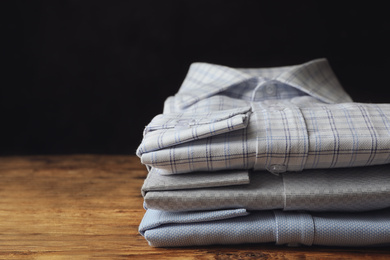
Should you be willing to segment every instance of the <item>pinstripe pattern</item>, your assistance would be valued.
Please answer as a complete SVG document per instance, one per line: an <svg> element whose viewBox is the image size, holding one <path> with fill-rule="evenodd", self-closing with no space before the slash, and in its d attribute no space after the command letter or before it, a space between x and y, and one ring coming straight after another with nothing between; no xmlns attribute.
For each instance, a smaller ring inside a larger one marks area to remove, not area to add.
<svg viewBox="0 0 390 260"><path fill-rule="evenodd" d="M344 91L325 59L319 59L300 65L276 68L254 69L235 69L223 66L204 63L195 63L191 65L187 76L177 94L166 99L163 114L158 115L146 126L142 142L137 150L137 154L147 166L159 168L163 174L187 173L193 171L214 171L228 169L247 169L285 171L299 171L304 169L349 167L385 164L390 162L390 104L370 104L352 103L350 97Z"/></svg>

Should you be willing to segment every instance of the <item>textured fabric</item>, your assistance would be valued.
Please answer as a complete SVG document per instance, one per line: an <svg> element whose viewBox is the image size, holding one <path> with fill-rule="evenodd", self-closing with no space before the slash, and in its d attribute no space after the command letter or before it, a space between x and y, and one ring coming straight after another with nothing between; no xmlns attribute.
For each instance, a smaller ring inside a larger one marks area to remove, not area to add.
<svg viewBox="0 0 390 260"><path fill-rule="evenodd" d="M253 243L274 243L278 245L375 246L390 245L390 127L390 104L372 104L354 103L342 88L325 59L319 59L301 65L260 69L237 69L205 63L193 63L177 94L165 100L163 113L154 117L145 128L143 140L137 150L137 154L148 169L149 173L142 188L146 212L138 230L152 246L159 247Z"/></svg>
<svg viewBox="0 0 390 260"><path fill-rule="evenodd" d="M275 209L321 211L363 211L381 209L390 207L390 165L381 165L365 167L346 168L327 170L328 169L307 170L300 172L289 172L276 176L265 171L259 172L251 172L249 184L241 184L238 179L229 186L218 187L218 183L212 187L213 182L203 184L197 180L196 175L192 175L187 179L187 174L170 176L161 176L151 173L145 181L143 189L146 208L168 211L184 211L207 210L234 208L244 208L248 210L268 210ZM183 189L177 189L177 183L176 178L181 183L192 182L199 185L193 188L188 188L184 186L179 186ZM218 177L218 173L206 173L200 175L199 179L206 182L208 175L212 180ZM160 181L160 187L148 191L149 182L154 183Z"/></svg>
<svg viewBox="0 0 390 260"><path fill-rule="evenodd" d="M205 172L194 172L183 175L162 175L159 173L159 169L153 168L149 172L147 177L145 180L141 190L143 197L148 191L181 190L210 187L230 186L235 185L248 184L250 183L248 171L236 171L238 170L213 172L212 174Z"/></svg>
<svg viewBox="0 0 390 260"><path fill-rule="evenodd" d="M356 246L379 246L390 245L390 209L385 210L354 213L341 213L333 212L311 213L307 212L259 211L247 213L248 215L241 211L229 212L224 211L220 214L216 211L189 213L176 213L152 210L146 212L139 228L140 233L144 236L151 246L158 247L192 246L201 245L226 244L259 243L273 242L279 245L287 244L295 245Z"/></svg>
<svg viewBox="0 0 390 260"><path fill-rule="evenodd" d="M301 65L266 69L236 69L205 63L196 63L191 66L187 76L177 94L166 99L163 113L157 116L146 126L143 139L136 153L146 166L160 169L160 174L170 174L231 169L243 169L268 170L276 174L287 171L299 171L306 169L352 167L385 164L390 162L390 104L372 104L354 103L342 88L325 59L319 59Z"/></svg>

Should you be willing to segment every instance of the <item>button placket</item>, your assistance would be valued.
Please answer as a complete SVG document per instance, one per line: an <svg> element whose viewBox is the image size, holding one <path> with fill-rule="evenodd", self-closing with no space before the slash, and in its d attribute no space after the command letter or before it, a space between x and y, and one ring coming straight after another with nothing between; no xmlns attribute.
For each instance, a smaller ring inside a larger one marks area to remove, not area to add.
<svg viewBox="0 0 390 260"><path fill-rule="evenodd" d="M291 246L304 245L311 246L313 243L315 235L315 227L313 218L310 214L303 212L285 212L278 210L274 210L276 225L276 244L279 245L287 244Z"/></svg>
<svg viewBox="0 0 390 260"><path fill-rule="evenodd" d="M301 171L305 164L308 151L308 137L305 123L299 108L287 102L266 102L252 103L254 113L253 117L256 121L257 137L256 139L257 143L256 158L254 166L254 170L267 170L273 174L278 175L287 171Z"/></svg>
<svg viewBox="0 0 390 260"><path fill-rule="evenodd" d="M196 121L193 119L180 119L175 121L175 126L173 127L177 130L187 129L191 127L195 124L196 124Z"/></svg>
<svg viewBox="0 0 390 260"><path fill-rule="evenodd" d="M267 84L266 84L265 89L265 93L269 96L275 96L276 94L276 87L274 82L270 81L266 83L269 83Z"/></svg>
<svg viewBox="0 0 390 260"><path fill-rule="evenodd" d="M274 164L269 166L265 169L275 175L279 176L281 172L282 173L283 173L287 171L287 167L283 164Z"/></svg>
<svg viewBox="0 0 390 260"><path fill-rule="evenodd" d="M257 101L264 97L263 90L262 92L263 88L264 87L268 80L264 78L260 78L256 79L258 80L257 84L252 93L251 100L253 102Z"/></svg>

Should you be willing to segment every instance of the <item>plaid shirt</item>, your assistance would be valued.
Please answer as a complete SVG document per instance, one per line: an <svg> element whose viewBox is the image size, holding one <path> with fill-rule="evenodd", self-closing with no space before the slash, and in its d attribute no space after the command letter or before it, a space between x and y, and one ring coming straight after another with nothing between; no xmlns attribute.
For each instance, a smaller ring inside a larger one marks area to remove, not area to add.
<svg viewBox="0 0 390 260"><path fill-rule="evenodd" d="M336 78L326 59L318 59L300 65L274 68L248 69L237 69L205 63L193 63L181 87L176 95L166 99L163 113L157 116L146 126L142 142L137 150L137 154L145 165L159 169L162 174L172 174L199 171L214 171L226 169L241 169L268 170L276 174L287 171L300 171L304 169L349 167L385 164L390 162L390 104L373 104L353 103Z"/></svg>

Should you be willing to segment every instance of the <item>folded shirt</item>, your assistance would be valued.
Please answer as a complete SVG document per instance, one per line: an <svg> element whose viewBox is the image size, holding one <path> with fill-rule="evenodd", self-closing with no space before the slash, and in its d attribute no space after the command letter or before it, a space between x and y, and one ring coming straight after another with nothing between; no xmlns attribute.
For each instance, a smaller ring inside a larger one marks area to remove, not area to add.
<svg viewBox="0 0 390 260"><path fill-rule="evenodd" d="M381 209L390 207L390 164L377 166L331 169L306 170L301 172L292 172L284 173L279 176L273 175L266 171L250 172L245 171L197 172L179 175L160 175L158 169L152 168L144 182L142 189L145 208L168 211L189 211L243 208L250 210L263 210L282 209L286 211L298 210L319 211L364 211Z"/></svg>
<svg viewBox="0 0 390 260"><path fill-rule="evenodd" d="M319 59L300 65L274 68L256 69L236 69L205 63L193 63L181 87L176 95L166 100L163 113L157 116L145 127L143 140L137 150L137 154L146 166L160 169L160 173L165 175L200 171L237 170L244 169L267 170L276 174L288 171L300 171L304 169L316 169L352 167L385 164L390 163L390 104L374 104L354 103L339 83L326 59Z"/></svg>
<svg viewBox="0 0 390 260"><path fill-rule="evenodd" d="M138 229L152 247L171 247L225 244L260 243L275 243L279 245L296 245L351 246L383 246L390 245L390 209L375 211L352 213L328 212L315 213L311 212L285 212L278 210L249 212L243 209L193 212L168 212L156 210L147 210Z"/></svg>
<svg viewBox="0 0 390 260"><path fill-rule="evenodd" d="M274 68L254 69L237 69L205 63L193 63L178 93L165 101L163 113L157 116L145 127L143 140L137 150L137 154L150 171L142 188L146 212L138 229L151 246L160 247L253 243L270 243L295 245L358 246L377 246L390 245L390 176L387 172L390 168L390 104L373 104L353 103L336 78L326 59L319 59L300 65Z"/></svg>

